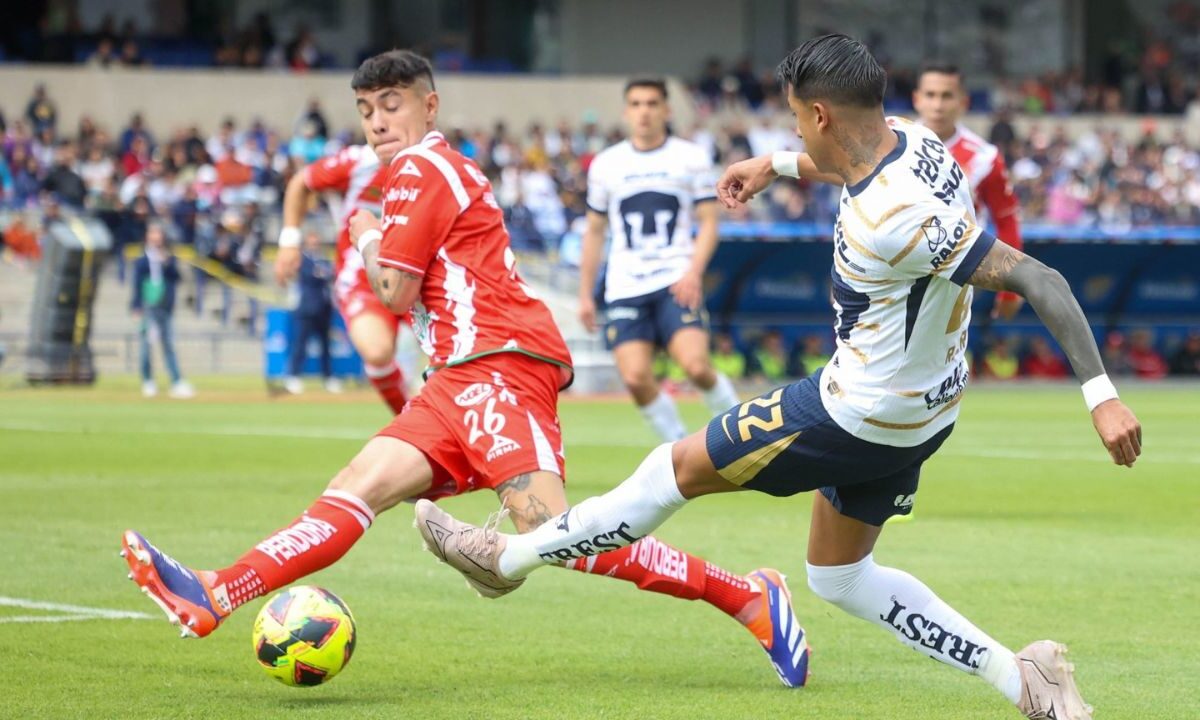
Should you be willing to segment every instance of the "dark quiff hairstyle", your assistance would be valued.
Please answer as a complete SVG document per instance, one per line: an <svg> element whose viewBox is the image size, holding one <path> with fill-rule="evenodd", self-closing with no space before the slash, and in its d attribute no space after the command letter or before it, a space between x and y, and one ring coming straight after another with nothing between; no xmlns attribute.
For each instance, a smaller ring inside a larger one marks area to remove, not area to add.
<svg viewBox="0 0 1200 720"><path fill-rule="evenodd" d="M954 76L958 78L960 85L965 85L965 79L963 73L958 65L947 61L939 60L927 60L921 66L917 74L916 79L918 87L923 76L928 73L941 74Z"/></svg>
<svg viewBox="0 0 1200 720"><path fill-rule="evenodd" d="M351 83L352 89L356 91L362 90L371 91L394 86L409 87L421 79L425 80L431 89L435 89L432 66L427 59L410 50L392 50L371 57L362 62L354 74Z"/></svg>
<svg viewBox="0 0 1200 720"><path fill-rule="evenodd" d="M788 86L795 97L805 99L825 99L833 103L868 108L881 106L887 80L885 72L862 42L842 34L827 34L809 40L793 51L781 62L776 71L777 79Z"/></svg>
<svg viewBox="0 0 1200 720"><path fill-rule="evenodd" d="M642 77L644 78L635 78L628 81L625 86L623 93L626 97L631 89L644 87L658 90L664 100L668 99L668 93L666 81L660 78Z"/></svg>

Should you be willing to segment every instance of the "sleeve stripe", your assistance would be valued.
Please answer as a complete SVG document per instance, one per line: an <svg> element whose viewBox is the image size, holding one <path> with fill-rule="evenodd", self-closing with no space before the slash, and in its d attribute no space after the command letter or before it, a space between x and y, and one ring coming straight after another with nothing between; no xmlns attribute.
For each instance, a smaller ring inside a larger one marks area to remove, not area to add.
<svg viewBox="0 0 1200 720"><path fill-rule="evenodd" d="M965 285L996 242L996 238L986 231L981 231L978 237L959 265L951 275L950 281L960 286Z"/></svg>
<svg viewBox="0 0 1200 720"><path fill-rule="evenodd" d="M410 148L410 153L421 157L429 162L443 175L450 187L459 205L459 214L466 211L470 204L470 197L459 175L450 162L437 153L423 146L418 145Z"/></svg>
<svg viewBox="0 0 1200 720"><path fill-rule="evenodd" d="M422 277L426 271L410 264L381 257L377 257L378 264L403 270Z"/></svg>

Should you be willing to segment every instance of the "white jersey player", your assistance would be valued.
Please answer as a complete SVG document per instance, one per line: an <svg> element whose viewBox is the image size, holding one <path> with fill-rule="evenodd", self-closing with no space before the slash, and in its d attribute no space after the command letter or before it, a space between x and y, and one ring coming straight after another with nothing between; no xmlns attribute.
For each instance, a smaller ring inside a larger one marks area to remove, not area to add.
<svg viewBox="0 0 1200 720"><path fill-rule="evenodd" d="M906 122L886 121L881 109L887 75L862 43L841 34L811 39L785 59L778 70L808 154L778 153L733 164L718 183L718 196L730 208L747 201L781 174L844 184L831 263L839 350L822 372L753 399L711 421L706 430L652 451L629 478L607 494L587 499L528 535L514 536L453 521L444 533L453 532L457 547L442 556L468 578L486 568L514 589L535 568L595 554L597 542L620 544L650 532L691 499L708 494L749 489L780 496L816 490L808 541L807 583L817 596L885 631L913 650L986 681L1029 718L1091 719L1091 708L1082 701L1062 645L1043 639L1014 653L959 613L913 575L875 563L872 552L887 517L911 510L922 465L951 433L966 380L963 350L967 340L971 286L1021 293L1063 347L1080 382L1094 426L1115 463L1132 467L1141 451L1141 427L1107 377L1086 318L1062 275L991 236L976 224L973 205L962 170L932 131ZM1048 561L1071 561L1047 547Z"/></svg>
<svg viewBox="0 0 1200 720"><path fill-rule="evenodd" d="M581 264L580 317L588 331L595 330L596 310L594 292L606 228L612 230L603 290L607 319L605 342L614 355L620 376L647 420L664 440L678 440L687 433L672 397L661 390L652 372L656 349L664 348L701 392L714 414L739 402L730 380L713 369L709 355L707 318L702 295L702 275L716 248L718 216L710 158L699 145L668 135L667 89L661 80L633 80L625 88L625 116L630 138L597 154L589 168L587 202L589 211Z"/></svg>

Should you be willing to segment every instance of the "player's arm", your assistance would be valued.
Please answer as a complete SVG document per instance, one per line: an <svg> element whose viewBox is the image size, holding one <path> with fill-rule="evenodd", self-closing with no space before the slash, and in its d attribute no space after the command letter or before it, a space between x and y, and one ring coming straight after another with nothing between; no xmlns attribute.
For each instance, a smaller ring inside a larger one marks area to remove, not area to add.
<svg viewBox="0 0 1200 720"><path fill-rule="evenodd" d="M362 255L369 284L380 301L392 312L401 316L408 311L419 297L422 276L396 267L380 264L379 259L382 233L378 219L368 211L359 209L352 218L350 226L351 239Z"/></svg>
<svg viewBox="0 0 1200 720"><path fill-rule="evenodd" d="M286 186L283 201L283 211L282 226L279 237L279 251L274 265L275 280L283 286L295 277L301 263L301 226L310 203L310 199L314 194L307 184L306 168L294 174Z"/></svg>
<svg viewBox="0 0 1200 720"><path fill-rule="evenodd" d="M608 225L608 217L603 213L590 209L587 213L586 224L582 240L580 267L579 306L579 317L587 332L594 332L596 328L596 307L593 294L602 257Z"/></svg>
<svg viewBox="0 0 1200 720"><path fill-rule="evenodd" d="M726 169L717 183L718 198L727 208L734 209L739 205L747 202L781 176L807 179L811 181L841 185L845 183L841 176L819 171L807 153L780 151L769 155L759 156L735 163Z"/></svg>
<svg viewBox="0 0 1200 720"><path fill-rule="evenodd" d="M671 287L672 294L678 304L696 310L703 304L703 275L716 249L719 239L719 207L710 199L695 206L697 229L691 262L685 275Z"/></svg>
<svg viewBox="0 0 1200 720"><path fill-rule="evenodd" d="M980 184L978 191L980 198L996 226L996 235L999 240L1018 250L1023 250L1023 241L1020 233L1019 212L1019 202L1012 187L1002 155L997 155L991 171ZM1022 297L1014 293L1004 291L997 294L992 316L1010 320L1016 315L1023 303Z"/></svg>
<svg viewBox="0 0 1200 720"><path fill-rule="evenodd" d="M1142 429L1135 416L1119 399L1105 372L1100 353L1084 313L1073 295L1069 285L1060 273L1007 244L994 241L967 281L977 287L997 291L1012 291L1024 297L1030 304L1065 352L1077 377L1083 385L1085 398L1091 411L1094 426L1115 463L1131 467L1141 452Z"/></svg>

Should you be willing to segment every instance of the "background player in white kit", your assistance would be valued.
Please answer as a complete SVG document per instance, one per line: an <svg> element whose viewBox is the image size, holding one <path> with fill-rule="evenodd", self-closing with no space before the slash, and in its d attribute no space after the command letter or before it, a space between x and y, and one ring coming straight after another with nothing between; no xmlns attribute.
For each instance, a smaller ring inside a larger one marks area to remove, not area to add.
<svg viewBox="0 0 1200 720"><path fill-rule="evenodd" d="M779 74L809 153L780 153L739 162L727 169L717 187L723 203L744 203L781 175L837 179L844 185L833 245L831 274L836 320L837 353L822 372L749 401L711 421L705 431L655 449L626 481L607 493L584 501L525 536L512 536L458 522L442 547L445 560L468 577L483 576L514 589L533 568L593 555L617 533L636 538L654 529L691 499L708 494L751 489L777 496L815 490L806 564L809 586L817 595L854 616L875 624L909 647L944 664L983 678L1029 718L1091 720L1091 710L1080 696L1063 646L1044 639L1014 653L963 616L910 573L876 564L872 554L886 518L911 509L922 465L951 434L967 379L965 356L972 286L1022 293L1065 351L1078 378L1096 430L1114 462L1131 468L1141 451L1141 427L1109 381L1088 322L1060 273L1000 242L977 225L965 175L942 142L928 129L900 119L885 119L881 106L887 76L863 44L843 35L826 35L807 42L781 62ZM1044 547L1047 563L1061 561L1058 549ZM1049 585L1043 591L1050 599L1069 589ZM961 552L980 541L967 535Z"/></svg>
<svg viewBox="0 0 1200 720"><path fill-rule="evenodd" d="M714 370L710 359L707 315L703 303L702 277L718 241L718 208L713 184L712 159L700 146L669 135L666 82L656 79L635 79L626 84L624 117L630 138L597 154L588 171L588 214L580 271L580 319L590 332L596 329L595 285L607 229L612 229L604 287L607 319L604 342L613 353L620 377L651 426L666 442L680 439L688 434L672 397L660 388L652 370L656 348L663 347L702 394L710 410L716 414L739 402L730 379ZM693 215L697 224L693 240Z"/></svg>

